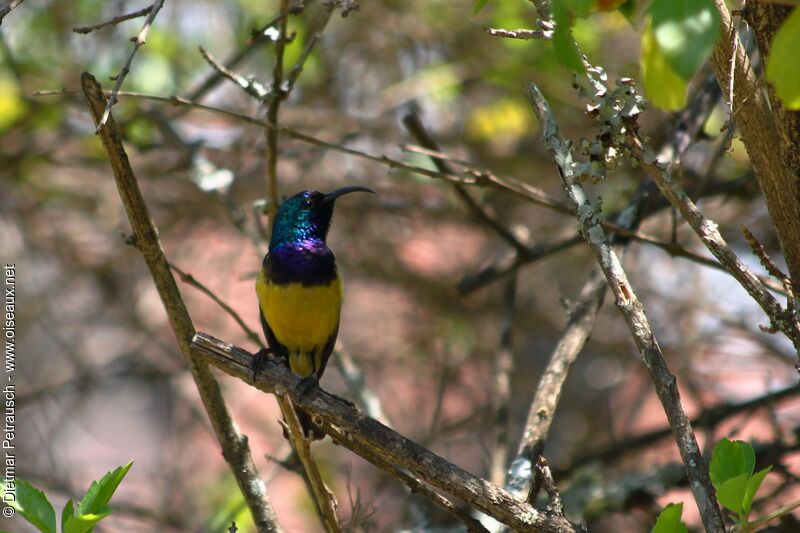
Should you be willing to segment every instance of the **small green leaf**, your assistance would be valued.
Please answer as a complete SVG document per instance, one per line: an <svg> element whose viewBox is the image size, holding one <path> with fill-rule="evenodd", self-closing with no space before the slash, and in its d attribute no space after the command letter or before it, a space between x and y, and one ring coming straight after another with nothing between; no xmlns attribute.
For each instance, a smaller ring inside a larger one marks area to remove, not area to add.
<svg viewBox="0 0 800 533"><path fill-rule="evenodd" d="M715 446L710 464L710 476L713 484L717 489L726 481L744 474L748 477L752 475L755 463L755 455L752 447L749 443L742 441L733 441L723 438Z"/></svg>
<svg viewBox="0 0 800 533"><path fill-rule="evenodd" d="M11 483L4 479L0 482L0 486L4 494L10 493L12 488L11 484L15 484L16 494L16 500L5 502L12 507L24 518L38 529L44 533L56 533L56 514L52 505L43 492L23 480L18 478Z"/></svg>
<svg viewBox="0 0 800 533"><path fill-rule="evenodd" d="M746 492L743 501L743 510L745 515L749 515L754 497L765 477L771 470L772 466L770 466L752 475L748 482Z"/></svg>
<svg viewBox="0 0 800 533"><path fill-rule="evenodd" d="M69 519L74 516L74 507L73 500L69 499L62 510L61 519L61 525L62 533L66 532L66 525Z"/></svg>
<svg viewBox="0 0 800 533"><path fill-rule="evenodd" d="M581 55L575 42L572 32L572 16L565 4L565 0L554 0L552 4L554 19L556 25L553 36L552 41L556 55L561 63L574 72L582 74L585 70Z"/></svg>
<svg viewBox="0 0 800 533"><path fill-rule="evenodd" d="M95 514L88 514L69 517L62 529L62 533L87 533L101 520L112 514L112 509L106 506L104 512Z"/></svg>
<svg viewBox="0 0 800 533"><path fill-rule="evenodd" d="M110 500L120 483L132 466L133 460L127 464L105 474L101 480L93 482L78 507L78 516L89 515L98 515L104 513Z"/></svg>
<svg viewBox="0 0 800 533"><path fill-rule="evenodd" d="M487 4L489 0L476 0L473 7L473 16L477 15Z"/></svg>
<svg viewBox="0 0 800 533"><path fill-rule="evenodd" d="M749 474L742 474L738 476L727 480L717 487L717 498L724 507L734 512L741 517L743 514L743 505L748 485L749 478Z"/></svg>
<svg viewBox="0 0 800 533"><path fill-rule="evenodd" d="M652 104L664 110L671 111L680 109L684 106L688 84L684 79L674 72L661 52L657 42L653 35L650 21L648 21L643 30L641 40L641 57L640 68L646 94Z"/></svg>
<svg viewBox="0 0 800 533"><path fill-rule="evenodd" d="M709 54L719 34L720 28L720 15L713 0L654 0L648 9L652 19L654 35L668 63L684 79L689 81Z"/></svg>
<svg viewBox="0 0 800 533"><path fill-rule="evenodd" d="M787 108L793 110L800 110L800 71L797 67L797 44L800 40L800 9L795 9L793 13L788 17L775 34L766 67L766 78L773 85L778 96Z"/></svg>
<svg viewBox="0 0 800 533"><path fill-rule="evenodd" d="M655 524L651 530L651 533L688 533L687 526L681 521L681 517L683 508L683 503L669 503L662 511L659 515Z"/></svg>

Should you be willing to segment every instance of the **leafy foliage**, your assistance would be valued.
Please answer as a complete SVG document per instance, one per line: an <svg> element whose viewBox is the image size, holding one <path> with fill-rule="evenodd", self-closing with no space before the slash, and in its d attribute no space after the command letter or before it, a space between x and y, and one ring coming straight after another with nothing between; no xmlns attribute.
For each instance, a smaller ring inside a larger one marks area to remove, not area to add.
<svg viewBox="0 0 800 533"><path fill-rule="evenodd" d="M39 530L44 533L56 533L56 517L54 508L43 492L21 479L17 479L12 482L2 481L2 492L5 493L10 489L11 482L16 485L16 500L8 502L11 507L24 518Z"/></svg>
<svg viewBox="0 0 800 533"><path fill-rule="evenodd" d="M659 515L655 524L650 533L688 533L688 527L681 521L681 517L683 508L683 503L669 503Z"/></svg>
<svg viewBox="0 0 800 533"><path fill-rule="evenodd" d="M113 512L108 503L121 482L134 463L130 462L125 465L107 473L98 481L93 481L85 496L76 508L72 499L68 500L62 511L60 524L62 533L85 533L91 531L98 522ZM17 498L10 504L19 514L43 533L56 533L56 516L54 508L44 493L23 480L16 480ZM6 482L2 481L4 492Z"/></svg>
<svg viewBox="0 0 800 533"><path fill-rule="evenodd" d="M796 110L800 109L800 71L797 67L797 44L800 40L800 9L795 9L783 24L774 37L769 58L766 65L766 78L775 87L775 91L788 109Z"/></svg>
<svg viewBox="0 0 800 533"><path fill-rule="evenodd" d="M721 505L735 513L740 524L747 524L754 496L771 467L766 468L754 474L755 460L755 454L751 445L743 441L731 441L727 439L721 439L715 447L710 465L710 474L712 482L717 491L717 496Z"/></svg>
<svg viewBox="0 0 800 533"><path fill-rule="evenodd" d="M657 43L669 65L685 80L689 81L708 56L719 34L720 24L720 15L713 0L654 0L648 10L652 23L652 29Z"/></svg>

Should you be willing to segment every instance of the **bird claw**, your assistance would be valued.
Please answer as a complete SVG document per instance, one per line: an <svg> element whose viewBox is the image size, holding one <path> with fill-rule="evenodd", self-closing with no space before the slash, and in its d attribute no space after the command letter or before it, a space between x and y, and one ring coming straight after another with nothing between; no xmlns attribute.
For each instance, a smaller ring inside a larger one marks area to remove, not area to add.
<svg viewBox="0 0 800 533"><path fill-rule="evenodd" d="M256 353L253 357L251 364L252 374L252 380L255 381L257 373L262 370L263 370L270 355L274 352L268 348L263 348Z"/></svg>
<svg viewBox="0 0 800 533"><path fill-rule="evenodd" d="M296 390L300 398L304 397L313 390L319 388L319 383L317 377L312 375L313 376L308 376L301 379L296 386Z"/></svg>

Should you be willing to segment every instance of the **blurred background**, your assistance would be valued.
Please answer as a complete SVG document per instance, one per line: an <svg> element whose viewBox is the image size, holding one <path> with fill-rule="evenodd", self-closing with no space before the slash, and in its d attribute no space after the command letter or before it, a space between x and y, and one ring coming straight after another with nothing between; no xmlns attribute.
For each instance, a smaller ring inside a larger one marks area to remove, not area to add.
<svg viewBox="0 0 800 533"><path fill-rule="evenodd" d="M81 36L72 30L147 6L143 1L28 0L4 19L0 36L0 261L17 266L18 368L18 475L50 493L58 508L111 468L136 461L111 504L119 511L98 526L97 531L221 531L235 521L241 531L253 531L249 514L225 464L139 251L124 243L130 227L83 99L74 95L34 96L35 91L79 89L79 73L89 70L109 90L144 20L139 18ZM304 189L330 190L343 185L368 185L380 196L352 195L340 200L329 240L347 288L338 346L352 356L392 427L476 475L488 478L498 432L494 370L503 352L501 332L508 321L513 338L508 446L514 456L534 390L567 319L567 311L596 262L583 242L501 278L472 284L479 271L507 257L510 247L471 216L446 183L281 136L278 186L284 198ZM522 93L523 84L536 81L550 100L565 136L593 136L595 129L547 43L493 38L483 28L532 28L537 14L528 1L495 1L473 18L473 0L367 2L344 18L336 11L281 110L279 123L332 143L434 169L428 157L401 149L414 141L399 119L415 109L447 154L563 197L557 172L539 137L539 127ZM210 289L260 334L253 282L266 247L262 209L267 195L264 130L231 117L123 96L113 111L170 262ZM635 446L628 438L667 427L665 417L620 313L609 300L569 378L545 451L573 520L587 519L593 531L649 531L659 508L669 501L685 501L687 521L700 523L669 435ZM717 405L739 403L797 383L793 351L783 337L758 330L768 321L737 283L722 273L634 241L624 262L693 416ZM252 36L280 12L276 1L230 0L226 2L170 0L164 4L122 89L167 97L174 94L261 119L266 109L227 79L205 84L213 72L197 49L200 45L222 61L247 50L234 71L270 86L274 56L273 43ZM699 202L741 256L761 273L738 228L747 225L778 259L774 233L740 141L719 139L727 110L717 108L683 162L684 178L710 184L737 184ZM353 531L388 531L452 526L422 499L328 439L313 448ZM275 399L224 375L218 375L226 399L250 446L285 530L314 531L321 529L300 477L279 464L288 452ZM770 511L797 488L798 401L792 391L779 400L723 416L697 432L705 446L723 436L752 440L776 467L766 482ZM574 34L592 61L605 67L611 79L639 74L639 35L620 14L608 13L577 21ZM469 189L529 245L553 243L575 235L574 218L489 188ZM220 306L189 284L178 282L197 329L253 351L258 347ZM635 169L623 168L588 188L607 214L624 207L643 176ZM309 0L302 14L290 16L286 65L298 60L322 5ZM655 148L664 141L673 117L650 109L640 121ZM663 243L671 240L674 216L665 209L647 220L641 229ZM322 387L347 398L349 391L335 363L322 380ZM676 241L698 254L707 255L691 232L678 223ZM21 521L2 520L0 528L28 532Z"/></svg>

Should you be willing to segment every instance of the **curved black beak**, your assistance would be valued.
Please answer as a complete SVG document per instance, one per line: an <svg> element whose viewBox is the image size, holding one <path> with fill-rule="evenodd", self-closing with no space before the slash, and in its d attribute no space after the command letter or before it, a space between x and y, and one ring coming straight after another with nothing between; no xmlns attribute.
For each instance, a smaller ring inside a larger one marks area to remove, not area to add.
<svg viewBox="0 0 800 533"><path fill-rule="evenodd" d="M372 189L362 186L349 186L340 188L328 193L324 196L323 203L331 203L337 198L343 195L355 192L366 192L376 194Z"/></svg>

